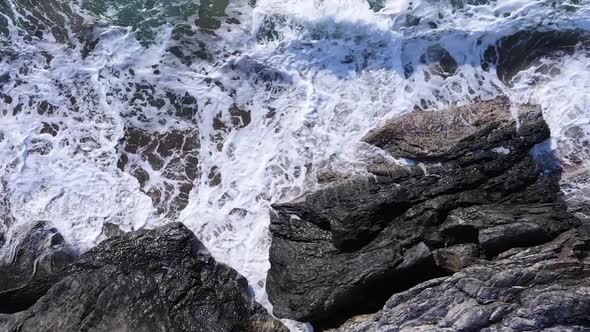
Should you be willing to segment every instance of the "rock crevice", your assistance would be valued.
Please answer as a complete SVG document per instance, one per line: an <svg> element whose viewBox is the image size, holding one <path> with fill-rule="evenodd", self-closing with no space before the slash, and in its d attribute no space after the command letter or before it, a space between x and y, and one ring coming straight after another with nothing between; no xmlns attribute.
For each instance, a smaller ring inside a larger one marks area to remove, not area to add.
<svg viewBox="0 0 590 332"><path fill-rule="evenodd" d="M421 284L404 292L392 296L378 313L347 322L334 331L348 332L391 331L575 331L584 331L590 328L589 311L590 273L588 256L590 247L590 229L586 225L563 233L548 243L526 249L520 248L508 251L491 261L484 260L464 269L450 277L435 279Z"/></svg>

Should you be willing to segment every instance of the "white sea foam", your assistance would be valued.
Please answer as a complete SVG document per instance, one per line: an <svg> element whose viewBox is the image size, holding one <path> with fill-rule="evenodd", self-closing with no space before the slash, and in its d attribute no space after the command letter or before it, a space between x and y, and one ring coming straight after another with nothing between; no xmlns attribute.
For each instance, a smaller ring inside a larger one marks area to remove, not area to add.
<svg viewBox="0 0 590 332"><path fill-rule="evenodd" d="M51 221L69 243L83 252L103 239L102 224L108 221L126 230L155 226L172 220L169 216L158 215L136 178L116 167L121 152L116 149L127 127L139 128L150 133L197 127L200 136L199 171L186 208L176 217L197 234L217 259L232 266L247 277L258 301L271 308L264 290L270 240L268 232L270 204L285 201L317 188L316 171L325 166L341 173L363 173L366 161L391 158L358 141L368 130L385 120L419 106L431 110L506 94L516 103L530 102L540 104L552 131L552 149L573 170L563 180L569 197L578 203L588 197L588 163L590 60L584 50L550 61L560 74L541 75L534 67L517 75L512 86L505 85L495 74L481 69L481 59L488 46L513 32L541 27L590 29L590 1L563 2L553 7L550 0L497 0L484 5L469 5L462 1L415 1L387 0L379 13L372 10L367 2L360 0L259 0L253 9L243 2L231 3L226 11L239 19L240 25L223 22L215 36L202 34L214 60L183 63L166 51L175 44L172 24L160 25L147 46L139 42L131 28L109 25L110 12L94 21L101 23L90 30L100 41L85 59L80 53L83 45L71 38L74 48L59 43L48 32L42 40L26 41L21 29L10 23L11 36L5 41L17 51L20 57L0 62L0 73L10 73L10 81L23 80L21 85L5 85L1 91L12 97L11 103L0 98L0 176L14 221L8 234L9 244L22 233L20 226L42 219ZM135 90L126 88L149 82L155 96L170 91L180 96L186 93L197 98L198 114L187 120L133 99ZM446 49L457 62L457 72L444 76L420 57L436 44ZM232 123L231 106L251 111L251 123L219 131L213 127L216 122ZM144 162L150 177L148 186L163 188L167 178ZM44 121L58 124L58 134L39 133ZM55 106L53 115L38 113L41 100ZM218 184L212 184L211 169L220 176ZM143 118L132 114L135 107L142 108ZM49 66L43 52L54 57ZM193 16L186 23L196 29ZM69 99L75 96L77 109Z"/></svg>

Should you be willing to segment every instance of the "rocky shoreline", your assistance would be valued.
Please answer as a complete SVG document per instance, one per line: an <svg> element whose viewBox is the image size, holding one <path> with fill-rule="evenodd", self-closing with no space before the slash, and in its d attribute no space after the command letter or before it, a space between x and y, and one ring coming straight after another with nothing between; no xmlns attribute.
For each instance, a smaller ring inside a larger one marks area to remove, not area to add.
<svg viewBox="0 0 590 332"><path fill-rule="evenodd" d="M21 270L22 284L6 289L7 283L0 294L0 330L5 331L215 331L287 332L284 325L269 315L264 308L251 298L246 279L230 267L216 262L191 231L179 223L172 223L153 230L141 230L114 237L103 242L62 269L57 269L49 273ZM34 251L29 251L29 258L36 259L46 257L42 266L47 267L57 264L55 250ZM42 245L43 241L25 244L28 249ZM11 274L5 267L0 267L2 274ZM42 256L31 257L39 252L43 252ZM26 281L31 274L35 277Z"/></svg>
<svg viewBox="0 0 590 332"><path fill-rule="evenodd" d="M500 98L437 112L414 111L395 119L372 131L363 139L366 143L381 148L395 158L409 159L414 166L369 165L368 176L345 177L294 201L275 205L270 227L272 238L267 289L276 316L311 322L317 331L337 326L354 316L383 310L358 326L352 323L342 326L343 331L469 331L487 327L493 330L507 329L517 331L558 326L590 326L579 312L590 313L583 305L587 284L585 280L586 228L578 228L581 222L570 214L560 195L559 170L543 167L530 153L550 137L550 133L539 108L532 105L522 105L515 120L508 98ZM521 288L540 293L551 287L569 289L573 295L567 300L548 297L532 299L538 306L521 299ZM536 264L551 258L555 266L543 267ZM557 244L549 243L557 237L568 238ZM553 306L570 313L554 313ZM574 242L578 252L564 243ZM554 248L553 256L546 256L548 248ZM457 283L465 283L465 289L458 288ZM517 252L527 247L534 247L528 251ZM558 267L562 263L571 267Z"/></svg>
<svg viewBox="0 0 590 332"><path fill-rule="evenodd" d="M449 277L433 279L391 297L379 313L350 320L334 331L541 331L588 331L590 323L590 261L588 255L590 251L590 229L587 225L563 233L549 243L529 248L515 248L503 253L493 260L483 260Z"/></svg>
<svg viewBox="0 0 590 332"><path fill-rule="evenodd" d="M521 104L516 116L510 100L502 97L441 111L412 111L369 132L363 141L386 152L395 160L405 160L406 167L394 162L367 165L367 176L334 175L322 188L289 202L274 205L271 214L270 268L266 288L276 316L311 323L316 331L581 331L590 330L590 227L569 213L559 189L560 170L546 166L541 144L551 137L539 107ZM287 328L252 299L246 279L231 268L215 261L191 231L178 222L154 229L124 233L117 229L107 229L111 237L78 258L69 250L60 233L47 222L37 222L15 248L11 261L0 266L0 329L4 331L254 331L267 332L287 332Z"/></svg>

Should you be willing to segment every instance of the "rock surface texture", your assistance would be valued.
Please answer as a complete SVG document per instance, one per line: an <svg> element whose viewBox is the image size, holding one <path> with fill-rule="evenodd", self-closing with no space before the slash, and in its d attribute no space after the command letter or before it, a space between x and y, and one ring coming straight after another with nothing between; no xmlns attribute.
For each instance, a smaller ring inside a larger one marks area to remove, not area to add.
<svg viewBox="0 0 590 332"><path fill-rule="evenodd" d="M392 294L405 290L421 282L459 271L468 266L486 261L511 248L541 245L580 223L569 214L559 194L559 173L545 170L533 160L529 152L533 147L549 138L550 133L539 108L528 105L520 106L516 122L508 99L498 98L440 112L414 111L393 120L368 134L363 141L385 150L394 157L411 159L417 165L410 167L382 164L368 166L369 176L359 176L331 183L324 188L291 202L275 205L271 217L272 244L270 251L271 268L268 275L267 290L277 316L310 322L318 329L336 326L352 316L378 311Z"/></svg>
<svg viewBox="0 0 590 332"><path fill-rule="evenodd" d="M513 249L505 252L492 261L484 261L464 269L450 277L434 279L391 297L381 311L375 314L351 320L334 331L353 331L358 332L381 331L521 331L590 331L590 227L584 226L563 233L551 242L526 249Z"/></svg>
<svg viewBox="0 0 590 332"><path fill-rule="evenodd" d="M190 230L178 222L152 230L140 230L109 239L83 255L74 263L60 271L18 287L0 293L1 311L6 314L0 314L0 330L5 331L220 331L287 331L283 325L269 316L267 312L249 296L247 281L234 270L215 261Z"/></svg>
<svg viewBox="0 0 590 332"><path fill-rule="evenodd" d="M37 278L42 278L65 267L75 259L75 255L67 247L61 234L47 222L43 221L35 222L32 227L21 240L16 243L10 262L0 264L0 291L2 291L24 285Z"/></svg>

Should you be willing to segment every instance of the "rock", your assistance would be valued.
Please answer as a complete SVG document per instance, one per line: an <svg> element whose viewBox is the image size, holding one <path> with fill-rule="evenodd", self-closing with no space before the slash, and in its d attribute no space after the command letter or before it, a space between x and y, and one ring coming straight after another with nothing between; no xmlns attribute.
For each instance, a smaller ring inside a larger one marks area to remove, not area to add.
<svg viewBox="0 0 590 332"><path fill-rule="evenodd" d="M577 47L581 47L590 48L590 34L588 31L576 29L562 29L556 30L519 31L511 35L500 38L496 44L488 47L484 54L482 61L482 66L485 70L491 66L495 67L499 78L505 82L509 82L519 71L525 70L540 59L555 56L561 56L567 54L573 54Z"/></svg>
<svg viewBox="0 0 590 332"><path fill-rule="evenodd" d="M590 326L590 251L590 228L585 226L563 233L551 242L533 248L514 250L508 255L493 261L483 261L466 268L450 277L434 279L391 297L380 312L364 317L362 321L357 320L348 322L334 331L349 332L408 331L586 331Z"/></svg>
<svg viewBox="0 0 590 332"><path fill-rule="evenodd" d="M14 245L13 254L9 262L4 262L0 264L0 291L6 290L24 285L34 279L45 277L53 272L58 271L74 261L75 257L74 253L67 247L61 234L46 221L40 221L33 224L32 228L25 234L23 238L7 245Z"/></svg>
<svg viewBox="0 0 590 332"><path fill-rule="evenodd" d="M41 280L37 280L17 289L0 293L1 312L10 314L0 315L0 326L3 331L72 331L76 330L97 331L117 330L150 331L287 331L283 325L269 316L261 306L253 301L249 295L247 281L234 270L225 265L215 262L206 249L186 227L179 223L174 223L152 230L140 230L109 239L83 255L72 265Z"/></svg>
<svg viewBox="0 0 590 332"><path fill-rule="evenodd" d="M492 100L454 108L443 111L416 111L405 114L388 122L383 126L369 132L362 141L379 147L396 157L413 159L423 161L446 161L466 156L479 150L502 150L520 149L531 146L549 136L549 128L545 125L539 108L531 105L520 106L519 114L521 126L516 132L516 122L511 113L511 103L506 97L500 97Z"/></svg>
<svg viewBox="0 0 590 332"><path fill-rule="evenodd" d="M102 232L105 236L105 237L109 238L122 235L125 233L119 226L119 225L109 222L105 222L104 224L103 222Z"/></svg>
<svg viewBox="0 0 590 332"><path fill-rule="evenodd" d="M491 258L513 247L538 245L579 224L567 211L559 193L559 174L544 171L528 153L531 148L549 137L549 131L538 107L524 106L517 126L510 113L509 101L505 97L464 107L454 108L444 112L412 112L370 133L365 140L382 148L396 157L411 158L422 162L419 166L386 170L381 166L368 168L379 170L374 176L357 176L331 183L322 189L286 203L273 205L270 228L272 239L267 289L276 316L311 322L316 329L336 326L351 316L377 311L389 296L426 280L450 274L486 258Z"/></svg>
<svg viewBox="0 0 590 332"><path fill-rule="evenodd" d="M42 39L45 32L51 33L53 37L58 43L65 44L71 35L82 30L85 22L83 17L76 13L76 9L67 2L55 0L50 0L42 2L31 0L23 0L14 6L15 14L20 15L19 22L27 33L25 40L29 40L33 37Z"/></svg>
<svg viewBox="0 0 590 332"><path fill-rule="evenodd" d="M427 82L435 75L445 79L456 74L459 66L458 62L442 44L434 44L425 49L419 58L417 63L412 57L402 56L402 62L405 77L409 78L420 71L424 73L424 78ZM423 41L418 38L414 39L405 40L402 45L402 53L413 52L421 48ZM405 26L408 27L419 25L424 19L410 14L405 15ZM428 22L428 25L437 24L433 22Z"/></svg>
<svg viewBox="0 0 590 332"><path fill-rule="evenodd" d="M470 227L479 230L477 241L485 251L487 255L491 257L514 247L526 247L541 244L549 241L563 230L563 225L554 221L564 219L563 211L558 210L554 204L547 203L539 204L517 205L510 206L500 205L493 205L464 208L457 209L450 213L445 222L441 226L442 232L449 234L456 231L456 227L463 228Z"/></svg>
<svg viewBox="0 0 590 332"><path fill-rule="evenodd" d="M6 233L11 226L12 226L14 222L13 217L11 211L11 206L7 190L7 183L5 179L0 179L0 249L4 246L6 242ZM2 142L4 135L0 129L0 142Z"/></svg>
<svg viewBox="0 0 590 332"><path fill-rule="evenodd" d="M432 65L434 73L439 75L445 77L451 76L455 74L458 68L458 64L447 50L440 45L436 44L438 45L433 45L427 48L426 53L421 56L420 60L422 64Z"/></svg>

